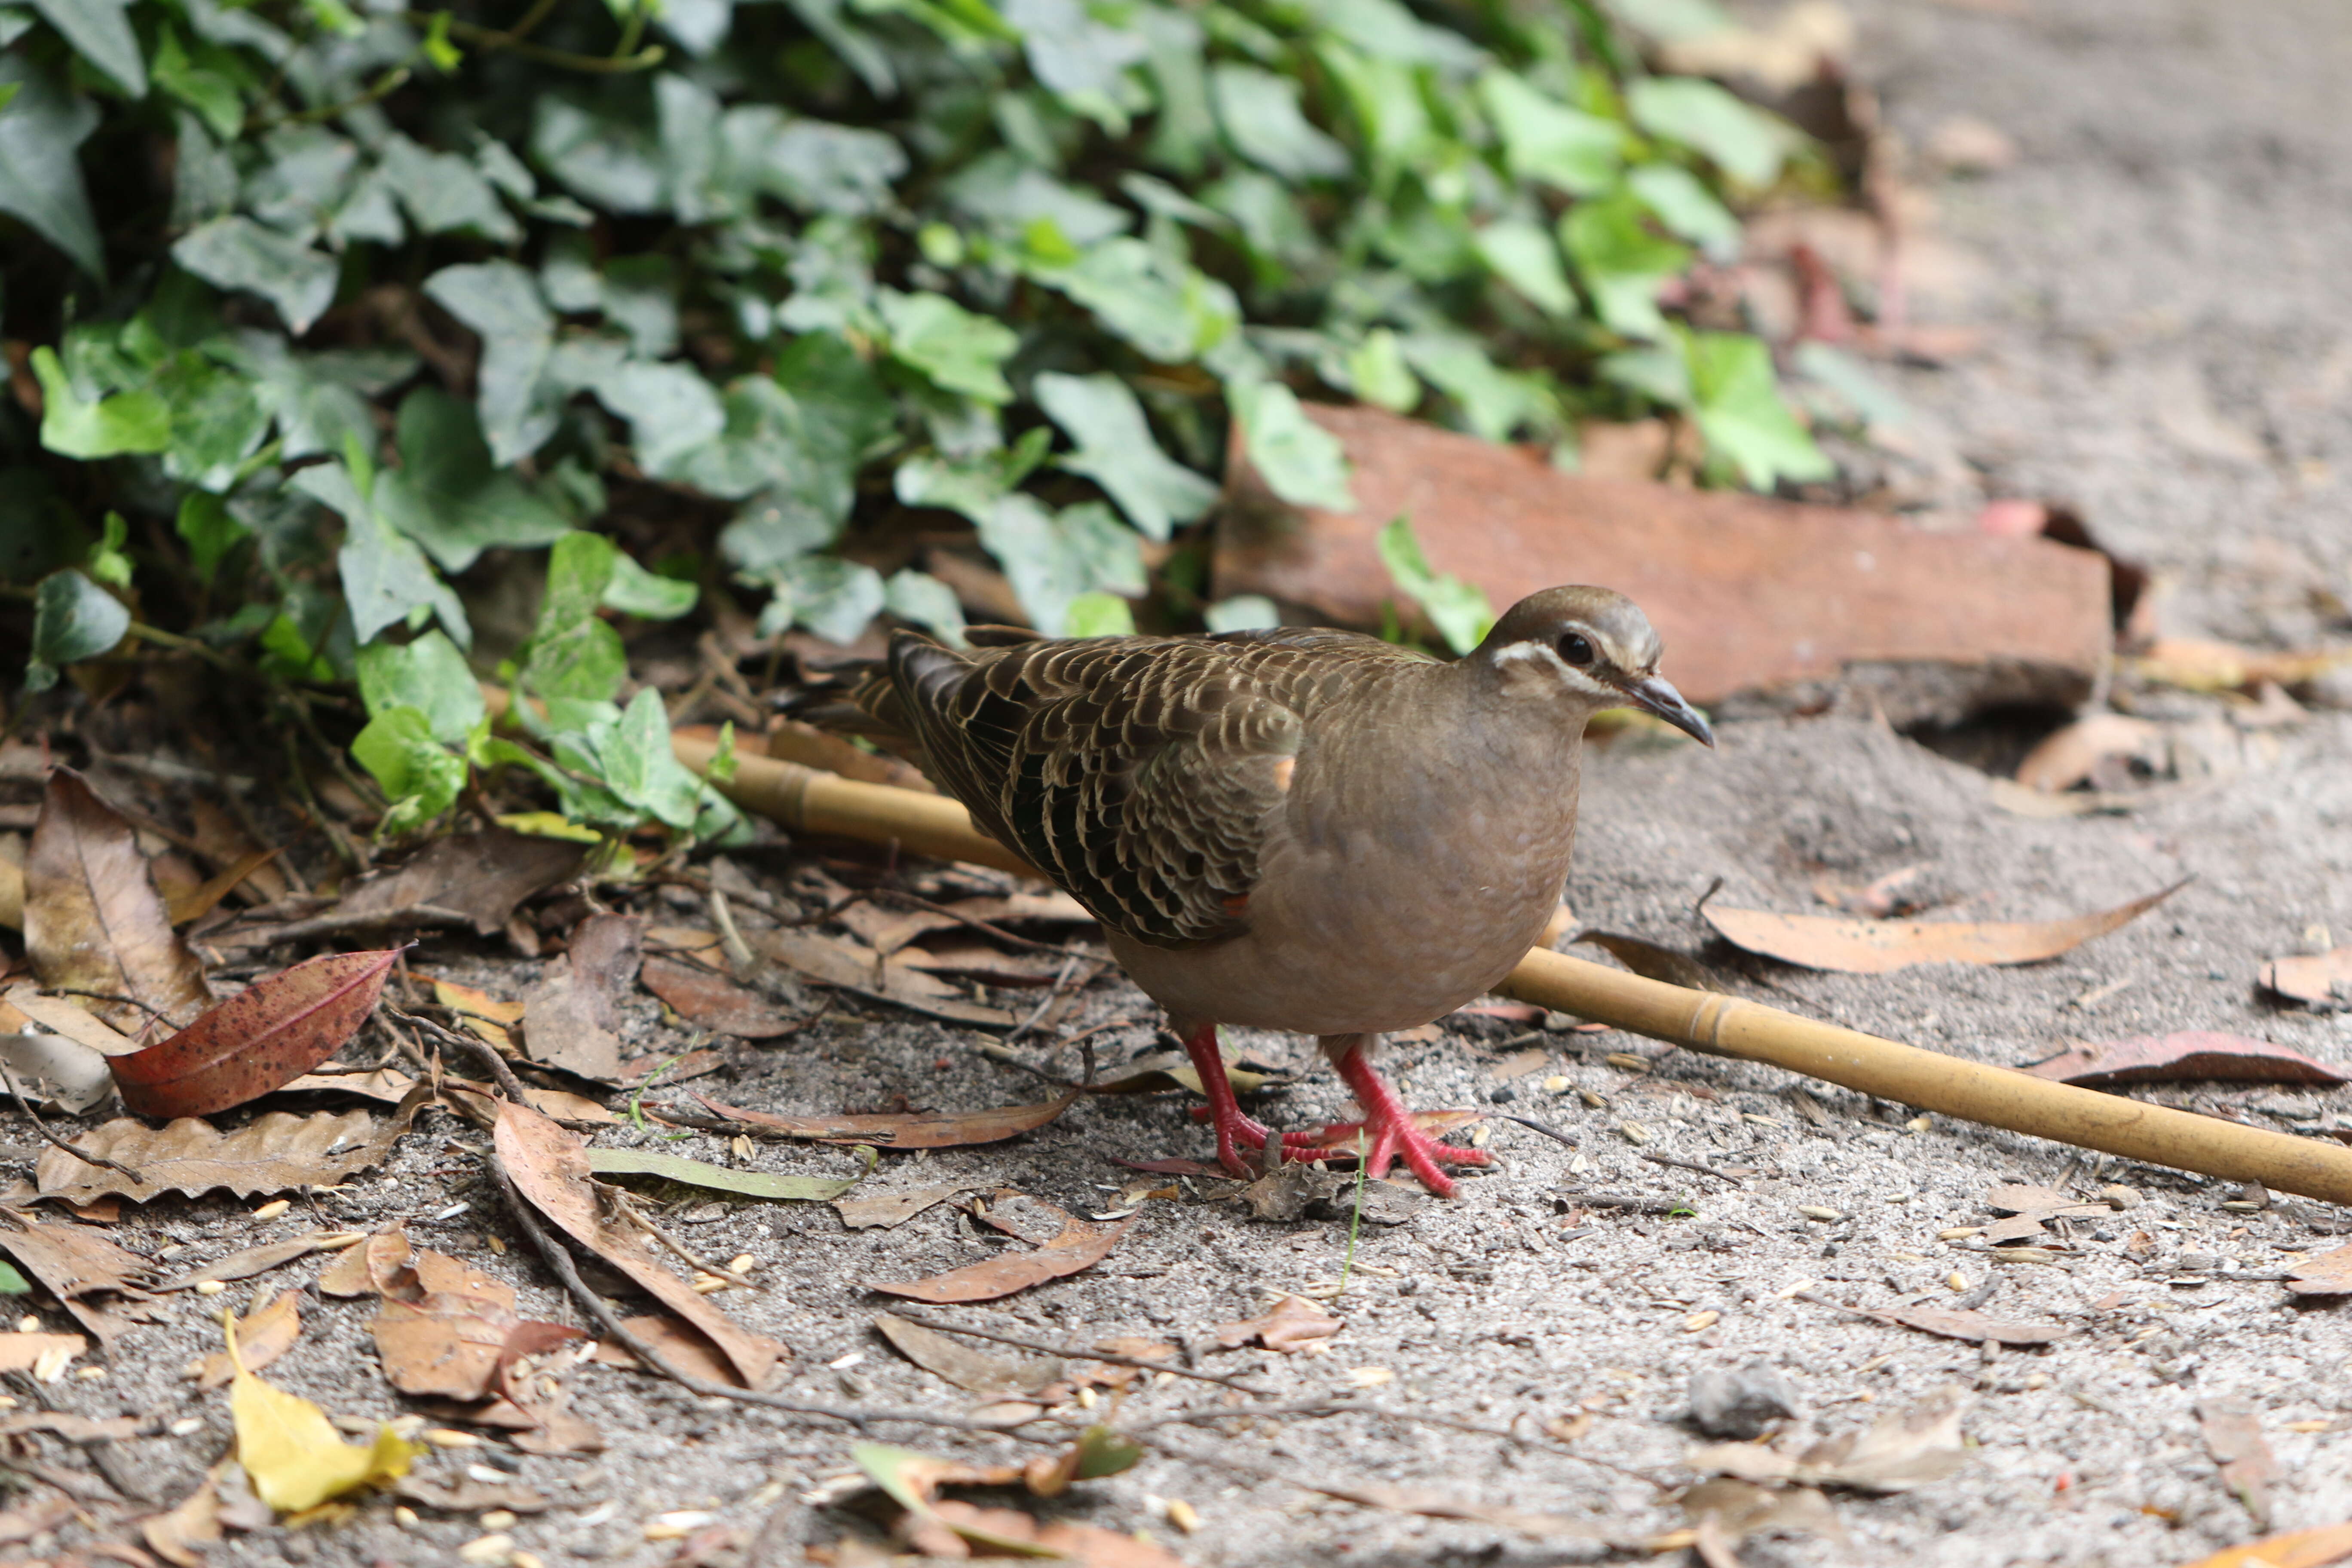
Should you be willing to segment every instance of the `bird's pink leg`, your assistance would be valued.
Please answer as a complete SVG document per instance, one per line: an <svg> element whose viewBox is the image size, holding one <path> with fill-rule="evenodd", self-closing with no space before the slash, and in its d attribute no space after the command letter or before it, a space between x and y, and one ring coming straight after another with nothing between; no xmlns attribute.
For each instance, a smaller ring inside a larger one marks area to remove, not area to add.
<svg viewBox="0 0 2352 1568"><path fill-rule="evenodd" d="M1370 1179L1384 1177L1393 1160L1400 1157L1431 1192L1439 1196L1452 1196L1454 1184L1438 1168L1440 1164L1485 1165L1490 1162L1486 1151L1447 1144L1415 1127L1411 1113L1371 1066L1369 1048L1372 1036L1328 1037L1319 1042L1366 1113L1363 1121L1356 1125L1370 1140L1363 1156ZM1324 1139L1350 1130L1343 1125L1323 1129Z"/></svg>
<svg viewBox="0 0 2352 1568"><path fill-rule="evenodd" d="M1216 1027L1213 1023L1200 1025L1183 1037L1184 1046L1193 1064L1208 1102L1208 1119L1214 1124L1219 1166L1238 1176L1255 1176L1257 1173L1238 1154L1237 1143L1262 1150L1272 1136L1268 1128L1243 1113L1226 1074L1217 1039Z"/></svg>

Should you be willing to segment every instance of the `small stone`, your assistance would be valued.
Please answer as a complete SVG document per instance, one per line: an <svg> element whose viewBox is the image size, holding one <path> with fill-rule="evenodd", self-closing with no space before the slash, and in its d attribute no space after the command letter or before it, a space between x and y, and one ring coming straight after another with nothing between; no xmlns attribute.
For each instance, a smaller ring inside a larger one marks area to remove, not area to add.
<svg viewBox="0 0 2352 1568"><path fill-rule="evenodd" d="M1820 1223L1832 1223L1843 1218L1844 1215L1838 1209L1817 1205L1800 1205L1798 1212L1805 1218Z"/></svg>
<svg viewBox="0 0 2352 1568"><path fill-rule="evenodd" d="M1746 1442L1762 1436L1781 1419L1796 1417L1801 1406L1801 1395L1786 1375L1765 1361L1757 1360L1733 1373L1709 1369L1694 1373L1689 1383L1690 1419L1707 1436Z"/></svg>
<svg viewBox="0 0 2352 1568"><path fill-rule="evenodd" d="M2121 1184L2109 1184L2099 1189L2098 1196L2117 1210L2125 1210L2137 1206L2142 1200L2141 1195L2132 1187Z"/></svg>
<svg viewBox="0 0 2352 1568"><path fill-rule="evenodd" d="M1570 1080L1564 1075L1552 1075L1542 1081L1542 1088L1547 1093L1559 1094L1564 1092L1570 1088Z"/></svg>
<svg viewBox="0 0 2352 1568"><path fill-rule="evenodd" d="M1496 1088L1489 1091L1488 1098L1491 1103L1507 1104L1514 1102L1517 1097L1516 1091L1511 1086L1504 1085Z"/></svg>

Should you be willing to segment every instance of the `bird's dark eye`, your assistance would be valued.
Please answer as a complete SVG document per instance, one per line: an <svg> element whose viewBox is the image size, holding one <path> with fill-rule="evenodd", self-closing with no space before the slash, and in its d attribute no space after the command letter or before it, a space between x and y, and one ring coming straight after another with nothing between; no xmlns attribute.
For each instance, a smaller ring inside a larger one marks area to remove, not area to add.
<svg viewBox="0 0 2352 1568"><path fill-rule="evenodd" d="M1571 632L1561 636L1556 647L1560 658L1571 667L1590 666L1595 659L1595 650L1589 639L1580 634Z"/></svg>

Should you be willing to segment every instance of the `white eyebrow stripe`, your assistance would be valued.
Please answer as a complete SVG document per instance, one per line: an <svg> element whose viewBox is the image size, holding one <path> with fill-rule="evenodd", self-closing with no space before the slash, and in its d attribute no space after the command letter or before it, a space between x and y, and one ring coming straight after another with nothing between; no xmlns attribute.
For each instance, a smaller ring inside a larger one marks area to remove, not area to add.
<svg viewBox="0 0 2352 1568"><path fill-rule="evenodd" d="M1551 647L1543 642L1529 640L1507 645L1494 655L1496 662L1540 660L1548 662L1557 675L1570 686L1601 696L1611 696L1611 689L1567 663Z"/></svg>

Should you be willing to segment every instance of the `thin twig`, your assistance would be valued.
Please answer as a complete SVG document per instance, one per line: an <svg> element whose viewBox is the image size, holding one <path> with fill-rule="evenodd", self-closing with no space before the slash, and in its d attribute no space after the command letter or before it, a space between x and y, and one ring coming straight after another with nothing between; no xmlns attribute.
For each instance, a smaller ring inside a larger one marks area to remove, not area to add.
<svg viewBox="0 0 2352 1568"><path fill-rule="evenodd" d="M516 1104L529 1106L530 1102L525 1087L511 1070L502 1055L488 1042L467 1033L450 1029L421 1016L388 1006L384 1009L390 1016L422 1029L438 1040L454 1045L478 1057L489 1069L503 1094Z"/></svg>
<svg viewBox="0 0 2352 1568"><path fill-rule="evenodd" d="M1580 1141L1577 1136L1562 1131L1537 1120L1518 1114L1498 1111L1487 1113L1494 1118L1510 1121L1528 1128L1572 1148L1580 1146Z"/></svg>
<svg viewBox="0 0 2352 1568"><path fill-rule="evenodd" d="M175 1031L182 1027L170 1015L135 996L69 987L54 987L49 990L50 994L79 996L137 1007Z"/></svg>
<svg viewBox="0 0 2352 1568"><path fill-rule="evenodd" d="M714 1383L682 1372L648 1342L627 1327L616 1311L589 1287L568 1251L543 1226L506 1172L491 1155L488 1161L512 1219L588 1316L597 1323L603 1335L630 1352L641 1364L695 1394L842 1422L864 1431L874 1423L896 1422L1011 1437L1029 1442L1011 1426L908 1408L832 1405Z"/></svg>
<svg viewBox="0 0 2352 1568"><path fill-rule="evenodd" d="M1073 954L1067 960L1048 988L1045 995L1033 1012L1004 1037L1003 1044L1009 1045L1020 1038L1037 1024L1063 994L1080 963L1088 961L1088 954Z"/></svg>
<svg viewBox="0 0 2352 1568"><path fill-rule="evenodd" d="M238 949L283 945L316 939L403 926L469 927L475 922L472 915L435 904L412 904L383 911L338 911L307 920L209 933L205 939L215 946ZM238 921L249 921L252 912L247 911Z"/></svg>
<svg viewBox="0 0 2352 1568"><path fill-rule="evenodd" d="M1072 1360L1090 1360L1156 1372L1168 1372L1179 1377L1217 1384L1262 1397L1271 1391L1225 1375L1211 1373L1142 1357L1099 1350L1074 1348L942 1321L902 1309L894 1309L894 1315L933 1331L969 1337Z"/></svg>
<svg viewBox="0 0 2352 1568"><path fill-rule="evenodd" d="M152 1495L141 1485L121 1450L115 1447L113 1438L95 1437L66 1440L81 1448L105 1480L121 1496L135 1502L152 1502ZM47 1412L70 1415L54 1394L27 1373L12 1373L8 1381Z"/></svg>
<svg viewBox="0 0 2352 1568"><path fill-rule="evenodd" d="M894 887L884 886L866 889L866 897L884 897L949 919L992 938L1024 949L1066 954L1093 955L1066 943L1055 943L1022 936L996 924Z"/></svg>
<svg viewBox="0 0 2352 1568"><path fill-rule="evenodd" d="M0 1084L4 1084L18 1108L26 1117L44 1139L53 1146L86 1163L112 1170L123 1175L139 1186L146 1186L145 1179L139 1172L111 1158L85 1152L64 1141L39 1117L17 1086L4 1062L0 1062Z"/></svg>
<svg viewBox="0 0 2352 1568"><path fill-rule="evenodd" d="M1660 1153L1643 1152L1638 1157L1647 1162L1709 1176L1737 1187L1745 1185L1742 1179L1727 1172L1701 1163L1687 1161Z"/></svg>

